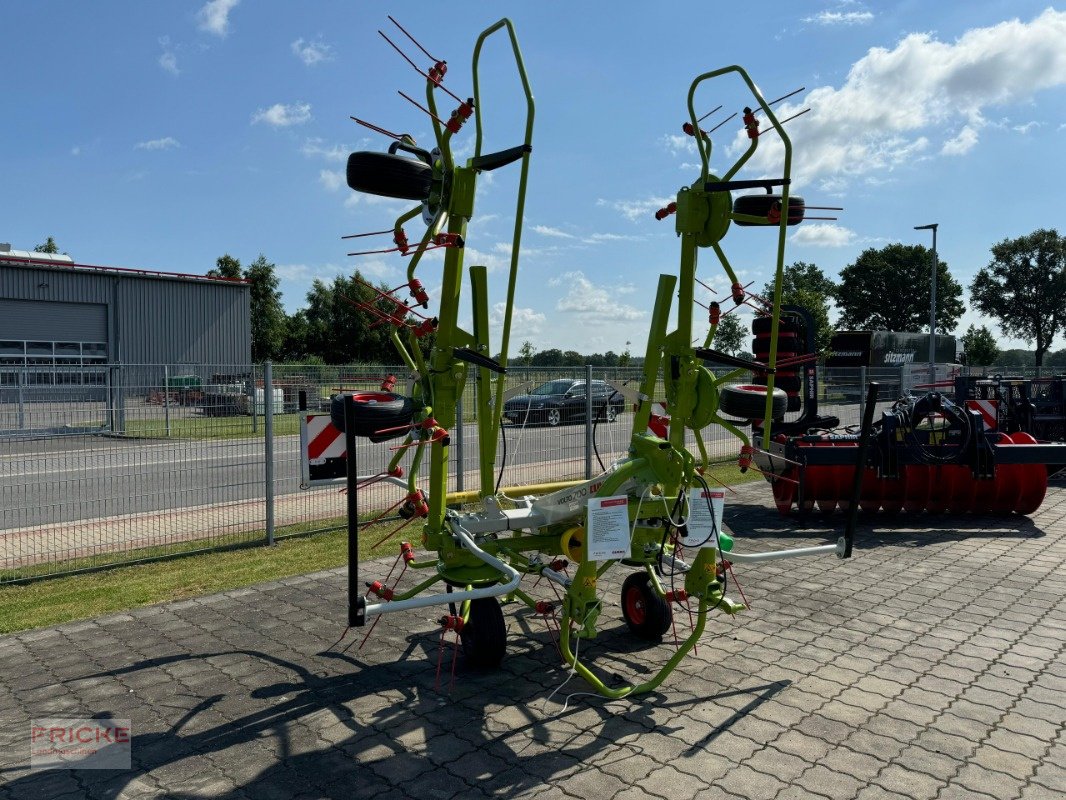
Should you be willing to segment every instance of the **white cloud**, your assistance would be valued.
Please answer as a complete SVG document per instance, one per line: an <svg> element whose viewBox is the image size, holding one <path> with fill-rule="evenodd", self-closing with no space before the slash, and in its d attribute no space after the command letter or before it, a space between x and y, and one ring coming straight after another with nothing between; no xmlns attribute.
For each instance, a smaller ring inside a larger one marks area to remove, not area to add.
<svg viewBox="0 0 1066 800"><path fill-rule="evenodd" d="M157 61L163 70L175 76L181 73L177 65L176 55L172 52L163 52Z"/></svg>
<svg viewBox="0 0 1066 800"><path fill-rule="evenodd" d="M628 235L608 233L594 233L583 239L583 242L590 244L598 244L603 242L616 241L643 241L646 237L639 235Z"/></svg>
<svg viewBox="0 0 1066 800"><path fill-rule="evenodd" d="M795 244L819 247L841 247L846 246L853 242L856 237L854 232L840 225L829 223L815 223L809 224L805 223L794 232L789 240Z"/></svg>
<svg viewBox="0 0 1066 800"><path fill-rule="evenodd" d="M307 122L311 119L311 104L301 103L286 105L278 103L266 109L259 109L252 117L252 124L263 122L275 127L286 127Z"/></svg>
<svg viewBox="0 0 1066 800"><path fill-rule="evenodd" d="M326 146L321 138L308 138L305 142L301 149L302 154L308 157L320 157L330 161L346 161L352 149L343 144L337 144Z"/></svg>
<svg viewBox="0 0 1066 800"><path fill-rule="evenodd" d="M240 0L209 0L200 10L197 15L200 29L224 38L228 33L229 21L229 15L233 8L238 4Z"/></svg>
<svg viewBox="0 0 1066 800"><path fill-rule="evenodd" d="M80 145L77 145L71 148L70 153L73 156L79 156L82 150Z"/></svg>
<svg viewBox="0 0 1066 800"><path fill-rule="evenodd" d="M601 198L596 201L597 207L606 207L618 211L622 216L631 221L635 221L645 216L654 216L655 211L668 205L674 199L667 197L650 197L642 200L619 200L611 201Z"/></svg>
<svg viewBox="0 0 1066 800"><path fill-rule="evenodd" d="M546 321L546 315L529 308L514 306L512 312L511 339L523 339L540 334L543 326ZM490 312L490 325L495 326L503 325L506 309L506 303L495 303Z"/></svg>
<svg viewBox="0 0 1066 800"><path fill-rule="evenodd" d="M693 137L686 134L666 134L661 137L660 142L667 151L674 155L690 153L695 155L698 151Z"/></svg>
<svg viewBox="0 0 1066 800"><path fill-rule="evenodd" d="M646 317L648 313L627 305L618 303L615 295L620 293L612 287L598 286L589 281L581 271L570 271L549 280L549 286L566 288L566 292L555 305L558 311L572 313L588 319L599 320L633 321Z"/></svg>
<svg viewBox="0 0 1066 800"><path fill-rule="evenodd" d="M532 227L535 232L544 236L557 238L572 239L577 238L573 235L565 232L559 229L541 225L536 225Z"/></svg>
<svg viewBox="0 0 1066 800"><path fill-rule="evenodd" d="M912 162L931 145L927 137L964 126L970 128L949 141L937 141L941 154L958 154L975 145L978 131L986 124L984 112L992 107L1023 103L1042 90L1066 84L1066 13L1049 8L1030 22L1011 20L967 31L954 42L940 42L928 33L908 34L891 49L873 48L853 65L841 87L821 86L794 104L784 103L776 111L781 120L809 106L813 110L796 121L791 135L796 146L792 177L800 183L837 176L849 179L872 172L884 172ZM773 175L779 170L784 151L779 137L767 135L749 165L755 171ZM743 131L738 132L728 151L735 154L749 143Z"/></svg>
<svg viewBox="0 0 1066 800"><path fill-rule="evenodd" d="M966 125L959 132L956 136L945 142L941 149L941 154L950 156L963 155L970 151L978 143L978 133L973 127Z"/></svg>
<svg viewBox="0 0 1066 800"><path fill-rule="evenodd" d="M1039 127L1043 124L1034 120L1021 125L1013 126L1013 130L1023 135L1025 135L1035 128Z"/></svg>
<svg viewBox="0 0 1066 800"><path fill-rule="evenodd" d="M327 170L321 170L319 174L319 181L328 191L337 191L346 185L346 176L344 172Z"/></svg>
<svg viewBox="0 0 1066 800"><path fill-rule="evenodd" d="M323 61L333 60L332 47L319 41L314 42L306 41L301 37L291 44L292 51L306 65L310 66Z"/></svg>
<svg viewBox="0 0 1066 800"><path fill-rule="evenodd" d="M815 16L803 18L803 22L813 23L826 26L839 25L849 26L856 25L865 24L873 20L874 16L871 12L843 12L823 11Z"/></svg>
<svg viewBox="0 0 1066 800"><path fill-rule="evenodd" d="M135 145L135 149L141 149L151 151L173 149L181 147L180 143L173 137L168 136L159 139L140 142Z"/></svg>

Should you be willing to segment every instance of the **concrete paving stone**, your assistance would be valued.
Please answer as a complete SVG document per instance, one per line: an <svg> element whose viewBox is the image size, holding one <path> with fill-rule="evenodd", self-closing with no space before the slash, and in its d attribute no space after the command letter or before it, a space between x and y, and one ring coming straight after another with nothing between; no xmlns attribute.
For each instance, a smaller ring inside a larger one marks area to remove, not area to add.
<svg viewBox="0 0 1066 800"><path fill-rule="evenodd" d="M1058 706L1048 705L1023 697L1015 703L1012 710L1021 715L1033 717L1054 724L1057 728L1066 724L1066 710Z"/></svg>
<svg viewBox="0 0 1066 800"><path fill-rule="evenodd" d="M788 754L797 756L810 763L816 762L823 758L833 747L830 743L820 738L810 736L799 730L797 726L787 731L771 743L774 748Z"/></svg>
<svg viewBox="0 0 1066 800"><path fill-rule="evenodd" d="M909 720L898 719L887 715L880 714L871 718L864 726L865 730L891 738L902 744L908 744L914 740L923 729L922 726Z"/></svg>
<svg viewBox="0 0 1066 800"><path fill-rule="evenodd" d="M983 743L977 749L971 758L970 763L992 770L1006 774L1016 779L1016 783L1023 783L1028 781L1039 765L1043 751L1035 752L1027 755L1000 749Z"/></svg>
<svg viewBox="0 0 1066 800"><path fill-rule="evenodd" d="M959 785L971 790L987 793L997 797L1004 797L1013 796L1018 794L1019 780L1004 773L989 769L974 763L968 763L962 767L952 783Z"/></svg>
<svg viewBox="0 0 1066 800"><path fill-rule="evenodd" d="M756 771L746 766L742 765L731 771L720 781L716 785L735 797L751 800L758 800L775 796L787 785L771 775Z"/></svg>
<svg viewBox="0 0 1066 800"><path fill-rule="evenodd" d="M801 775L810 765L807 760L791 753L784 752L771 745L756 752L743 763L756 771L771 775L786 783L790 783Z"/></svg>
<svg viewBox="0 0 1066 800"><path fill-rule="evenodd" d="M1019 733L999 725L982 743L1000 750L1021 755L1036 758L1040 757L1047 751L1049 744L1047 740L1029 735Z"/></svg>
<svg viewBox="0 0 1066 800"><path fill-rule="evenodd" d="M975 684L953 693L953 694L971 702L984 705L994 709L1006 711L1018 694L1022 692L1024 687L1016 685L1016 689L1010 692L996 691ZM998 679L1002 682L1006 679Z"/></svg>
<svg viewBox="0 0 1066 800"><path fill-rule="evenodd" d="M924 773L912 771L897 763L889 764L872 782L885 789L911 797L924 798L931 798L936 797L938 791L947 783Z"/></svg>
<svg viewBox="0 0 1066 800"><path fill-rule="evenodd" d="M1037 783L1031 783L1023 786L1018 800L1061 800L1063 794L1061 788L1057 789L1052 789Z"/></svg>
<svg viewBox="0 0 1066 800"><path fill-rule="evenodd" d="M928 726L931 729L963 737L972 742L979 742L988 736L992 727L983 722L954 715L949 710L941 715Z"/></svg>
<svg viewBox="0 0 1066 800"><path fill-rule="evenodd" d="M1061 791L1062 787L1066 786L1066 765L1059 763L1053 763L1049 761L1045 761L1038 766L1031 780L1036 783Z"/></svg>
<svg viewBox="0 0 1066 800"><path fill-rule="evenodd" d="M813 792L797 784L786 785L772 800L828 800L827 796L819 793Z"/></svg>
<svg viewBox="0 0 1066 800"><path fill-rule="evenodd" d="M1063 718L1066 719L1066 696L1059 690L1042 686L1038 684L1029 687L1024 691L1024 698L1049 706L1057 707L1063 711Z"/></svg>
<svg viewBox="0 0 1066 800"><path fill-rule="evenodd" d="M967 699L955 698L951 704L949 709L952 714L959 717L976 721L984 724L990 727L999 725L1004 715L1004 709L975 703Z"/></svg>
<svg viewBox="0 0 1066 800"><path fill-rule="evenodd" d="M1012 709L1004 715L999 723L999 727L1002 733L1019 734L1024 742L1025 737L1031 737L1040 741L1050 741L1059 729L1057 725L1049 721L1023 715Z"/></svg>
<svg viewBox="0 0 1066 800"><path fill-rule="evenodd" d="M894 759L895 763L907 769L923 773L939 780L946 782L953 778L958 771L961 762L953 756L917 745L913 745L906 748Z"/></svg>
<svg viewBox="0 0 1066 800"><path fill-rule="evenodd" d="M814 792L821 794L834 800L849 800L855 796L865 783L848 774L836 771L822 764L817 764L803 773L794 783Z"/></svg>
<svg viewBox="0 0 1066 800"><path fill-rule="evenodd" d="M886 765L886 760L891 754L878 757L862 752L855 751L846 746L838 746L830 751L819 763L831 770L851 776L864 785L868 784Z"/></svg>
<svg viewBox="0 0 1066 800"><path fill-rule="evenodd" d="M829 719L843 724L851 728L859 728L877 712L865 708L838 701L834 701L827 704L816 713Z"/></svg>
<svg viewBox="0 0 1066 800"><path fill-rule="evenodd" d="M855 796L855 800L913 800L913 796L896 793L875 784L864 786Z"/></svg>

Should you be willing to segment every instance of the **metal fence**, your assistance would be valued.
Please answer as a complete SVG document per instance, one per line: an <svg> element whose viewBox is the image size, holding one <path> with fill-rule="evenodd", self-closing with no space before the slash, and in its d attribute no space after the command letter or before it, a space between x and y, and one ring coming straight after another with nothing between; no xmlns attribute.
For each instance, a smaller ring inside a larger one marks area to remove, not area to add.
<svg viewBox="0 0 1066 800"><path fill-rule="evenodd" d="M399 367L276 365L155 365L109 366L101 380L90 385L65 381L5 384L0 392L0 583L163 557L182 552L259 543L274 538L343 526L346 502L340 485L301 490L298 397L304 391L310 411L327 409L330 395L340 390L377 388L388 374L396 375L400 392L410 376ZM494 474L502 487L592 476L627 451L632 425L632 406L627 402L614 421L537 421L501 426ZM460 405L462 423L451 430L450 491L479 487L475 381L472 373ZM522 390L563 378L602 380L616 387L636 386L641 376L636 368L511 368L507 377L507 389ZM892 375L832 373L822 392L823 412L839 416L843 425L859 423L861 388L867 379L879 378L890 388ZM360 473L375 472L385 467L397 442L359 444ZM710 428L707 448L712 457L726 459L737 456L736 439ZM363 508L386 508L399 499L399 490L385 485L366 490ZM264 412L273 405L269 426Z"/></svg>

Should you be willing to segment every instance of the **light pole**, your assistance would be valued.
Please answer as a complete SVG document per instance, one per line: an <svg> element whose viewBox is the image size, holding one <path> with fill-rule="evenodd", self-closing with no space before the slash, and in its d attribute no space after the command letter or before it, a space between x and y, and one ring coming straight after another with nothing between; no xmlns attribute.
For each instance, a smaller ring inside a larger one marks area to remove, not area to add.
<svg viewBox="0 0 1066 800"><path fill-rule="evenodd" d="M935 368L936 301L937 271L937 247L936 243L938 223L934 223L915 227L914 230L932 230L932 258L931 281L930 322L929 347L929 361L930 383L936 383Z"/></svg>

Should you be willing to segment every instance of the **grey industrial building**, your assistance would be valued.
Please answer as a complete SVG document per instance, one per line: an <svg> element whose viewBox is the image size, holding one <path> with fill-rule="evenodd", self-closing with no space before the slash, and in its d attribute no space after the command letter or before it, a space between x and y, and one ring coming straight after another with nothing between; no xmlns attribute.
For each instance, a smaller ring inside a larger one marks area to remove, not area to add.
<svg viewBox="0 0 1066 800"><path fill-rule="evenodd" d="M68 256L14 250L0 243L0 385L18 383L25 386L105 384L107 369L145 364L190 366L185 372L202 374L205 379L217 371L244 372L250 368L250 288L246 281L79 264Z"/></svg>

